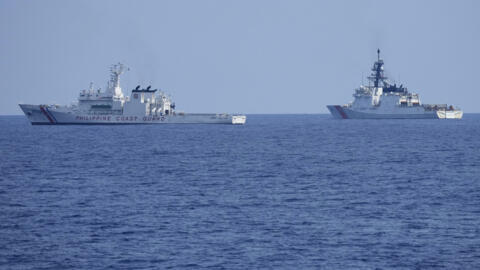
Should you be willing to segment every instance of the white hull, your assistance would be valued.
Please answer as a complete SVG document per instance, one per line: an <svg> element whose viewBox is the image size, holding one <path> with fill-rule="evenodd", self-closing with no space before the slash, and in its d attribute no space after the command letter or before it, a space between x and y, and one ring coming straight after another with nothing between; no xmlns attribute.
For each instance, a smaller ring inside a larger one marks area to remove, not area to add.
<svg viewBox="0 0 480 270"><path fill-rule="evenodd" d="M339 119L439 119L438 111L432 111L416 110L410 109L412 110L405 109L403 113L401 108L396 111L376 110L366 111L359 111L353 110L347 107L338 105L328 105L327 107L334 118Z"/></svg>
<svg viewBox="0 0 480 270"><path fill-rule="evenodd" d="M463 112L459 110L446 110L448 111L442 110L438 110L437 113L438 118L441 119L461 119L463 116Z"/></svg>
<svg viewBox="0 0 480 270"><path fill-rule="evenodd" d="M202 124L245 124L246 120L246 116L242 115L216 114L185 114L179 113L170 115L154 116L122 115L93 115L77 113L58 109L53 106L19 104L22 110L30 121L32 125L88 125L129 124Z"/></svg>

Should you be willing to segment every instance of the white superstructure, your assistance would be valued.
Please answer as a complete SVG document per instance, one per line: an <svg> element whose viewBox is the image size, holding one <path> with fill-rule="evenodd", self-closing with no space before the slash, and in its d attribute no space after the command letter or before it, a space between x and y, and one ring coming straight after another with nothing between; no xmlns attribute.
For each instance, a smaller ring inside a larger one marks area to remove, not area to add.
<svg viewBox="0 0 480 270"><path fill-rule="evenodd" d="M175 104L164 92L153 89L149 86L143 90L138 86L132 90L130 96L125 97L120 86L120 76L126 69L121 63L114 65L111 69L111 77L106 90L94 89L91 83L89 90L81 90L78 98L78 102L70 106L50 105L40 105L18 104L33 125L46 124L46 125L65 124L137 124L170 123L191 123L234 124L245 124L246 120L246 115L215 114L185 113L175 111Z"/></svg>
<svg viewBox="0 0 480 270"><path fill-rule="evenodd" d="M463 115L462 111L446 104L422 104L418 94L409 92L403 85L398 86L390 83L384 75L383 61L380 57L380 50L377 50L378 57L372 69L372 74L368 78L370 83L367 87L363 85L356 89L354 95L354 101L345 105L328 105L327 107L334 118L343 119L416 119L420 118L433 119L460 119Z"/></svg>

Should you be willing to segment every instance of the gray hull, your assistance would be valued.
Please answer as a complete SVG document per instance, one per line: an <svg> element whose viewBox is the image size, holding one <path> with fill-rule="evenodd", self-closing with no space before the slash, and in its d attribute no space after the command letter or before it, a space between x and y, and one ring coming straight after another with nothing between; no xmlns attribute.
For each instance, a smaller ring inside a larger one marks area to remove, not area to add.
<svg viewBox="0 0 480 270"><path fill-rule="evenodd" d="M117 115L85 115L67 111L58 111L48 106L37 105L19 104L22 110L30 121L32 125L89 125L142 124L244 124L246 119L243 115L241 116L225 114L185 114L181 113L172 115L152 116Z"/></svg>
<svg viewBox="0 0 480 270"><path fill-rule="evenodd" d="M393 113L377 112L367 112L355 111L340 105L328 105L327 107L334 118L339 119L438 119L436 111L412 112L397 112Z"/></svg>

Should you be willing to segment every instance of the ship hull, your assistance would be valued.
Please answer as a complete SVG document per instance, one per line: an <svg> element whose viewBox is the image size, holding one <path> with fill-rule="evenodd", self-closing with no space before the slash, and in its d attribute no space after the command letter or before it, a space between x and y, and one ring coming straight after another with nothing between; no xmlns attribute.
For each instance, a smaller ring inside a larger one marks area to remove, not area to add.
<svg viewBox="0 0 480 270"><path fill-rule="evenodd" d="M411 111L403 112L399 111L395 112L370 112L356 111L340 105L328 105L327 107L334 118L339 119L438 119L437 111Z"/></svg>
<svg viewBox="0 0 480 270"><path fill-rule="evenodd" d="M137 124L245 124L246 120L246 116L242 115L214 114L187 114L179 113L170 115L148 116L122 115L96 115L80 114L68 111L62 111L50 106L40 105L35 105L21 104L19 105L32 125L114 125Z"/></svg>

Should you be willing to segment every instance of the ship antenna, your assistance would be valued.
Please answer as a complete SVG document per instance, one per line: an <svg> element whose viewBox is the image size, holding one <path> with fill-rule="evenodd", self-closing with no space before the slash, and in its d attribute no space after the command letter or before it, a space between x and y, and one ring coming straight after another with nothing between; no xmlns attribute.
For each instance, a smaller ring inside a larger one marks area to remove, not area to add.
<svg viewBox="0 0 480 270"><path fill-rule="evenodd" d="M377 57L379 61L380 59L380 50L378 47L377 52Z"/></svg>

